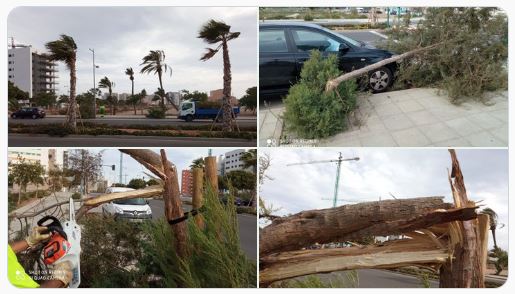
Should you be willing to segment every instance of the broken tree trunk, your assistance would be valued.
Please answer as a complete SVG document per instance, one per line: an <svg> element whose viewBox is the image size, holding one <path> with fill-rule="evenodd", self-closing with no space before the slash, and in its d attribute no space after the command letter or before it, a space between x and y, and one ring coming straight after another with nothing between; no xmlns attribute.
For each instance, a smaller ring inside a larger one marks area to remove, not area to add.
<svg viewBox="0 0 515 294"><path fill-rule="evenodd" d="M216 195L218 195L218 179L217 168L216 157L214 156L208 156L210 157L205 157L204 162L205 160L205 168L207 184L210 185L211 188Z"/></svg>
<svg viewBox="0 0 515 294"><path fill-rule="evenodd" d="M78 210L76 214L76 219L80 219L84 215L91 209L100 205L116 200L120 199L143 198L147 198L161 195L163 192L163 188L158 185L150 186L140 190L130 191L115 193L103 194L93 198L85 199L82 205Z"/></svg>
<svg viewBox="0 0 515 294"><path fill-rule="evenodd" d="M201 168L193 168L193 186L192 205L193 209L197 209L197 210L201 208L203 204L203 169ZM195 223L196 223L198 227L203 228L204 224L203 219L201 214L197 214L195 217Z"/></svg>
<svg viewBox="0 0 515 294"><path fill-rule="evenodd" d="M330 80L326 84L326 92L332 91L337 88L340 83L344 81L359 77L367 74L371 71L379 68L391 63L397 62L404 59L420 53L425 51L433 49L442 44L442 42L441 42L428 46L419 48L382 60L378 62L353 71L349 72Z"/></svg>
<svg viewBox="0 0 515 294"><path fill-rule="evenodd" d="M120 151L129 155L148 169L157 176L163 180L164 184L164 190L163 197L165 208L165 214L167 221L170 221L184 216L181 201L176 167L172 163L167 160L165 151L161 149L161 156L151 150L137 149L120 149ZM175 241L175 246L178 256L182 257L187 253L186 246L186 223L185 221L170 225Z"/></svg>
<svg viewBox="0 0 515 294"><path fill-rule="evenodd" d="M304 211L291 216L274 220L272 224L262 229L260 233L260 254L264 255L272 253L299 249L317 243L323 244L338 240L344 235L353 233L384 222L410 219L418 215L424 214L437 209L450 209L451 205L443 202L443 197L424 197L420 198L404 199L368 202L327 209Z"/></svg>
<svg viewBox="0 0 515 294"><path fill-rule="evenodd" d="M265 287L274 282L306 275L357 269L378 268L394 268L417 265L432 266L445 263L448 257L447 248L443 248L432 242L426 242L423 240L411 239L401 240L388 242L383 246L368 246L328 249L306 250L293 251L268 255L260 258L260 286Z"/></svg>
<svg viewBox="0 0 515 294"><path fill-rule="evenodd" d="M453 248L451 248L452 252L452 258L440 268L440 288L483 288L486 262L487 257L485 248L488 238L487 226L484 224L486 220L483 216L480 220L471 220L452 223L453 230L450 230L451 237ZM455 204L457 208L475 204L471 201L469 201L464 183L464 179L460 167L455 151L451 149L450 152L452 163L452 168L449 180Z"/></svg>

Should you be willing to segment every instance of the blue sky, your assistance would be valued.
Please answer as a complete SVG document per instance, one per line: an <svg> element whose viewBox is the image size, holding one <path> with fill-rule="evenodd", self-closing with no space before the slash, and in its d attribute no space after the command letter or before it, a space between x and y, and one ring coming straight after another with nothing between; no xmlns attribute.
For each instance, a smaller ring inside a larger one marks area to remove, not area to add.
<svg viewBox="0 0 515 294"><path fill-rule="evenodd" d="M305 210L327 208L332 206L332 201L321 199L333 198L336 170L336 163L292 166L285 165L291 163L330 159L337 159L338 152L342 152L344 157L360 156L361 160L342 163L339 191L339 205L383 199L391 199L390 192L398 198L406 198L428 196L445 196L446 202L453 202L446 170L451 166L450 155L446 149L414 149L362 148L358 149L338 148L280 149L262 148L259 153L267 153L272 157L271 166L266 174L274 180L269 180L261 187L260 196L267 204L280 209L276 214L281 215L299 212ZM498 243L504 249L508 249L508 150L496 149L485 150L479 149L456 150L463 173L469 199L476 201L483 200L479 204L493 209L499 214L499 223L506 225L497 231ZM490 237L490 248L493 243Z"/></svg>

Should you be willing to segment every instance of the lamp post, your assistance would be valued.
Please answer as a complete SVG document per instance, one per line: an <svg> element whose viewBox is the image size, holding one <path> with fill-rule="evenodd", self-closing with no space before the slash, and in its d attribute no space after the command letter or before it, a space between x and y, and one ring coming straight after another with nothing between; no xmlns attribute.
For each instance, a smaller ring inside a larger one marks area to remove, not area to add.
<svg viewBox="0 0 515 294"><path fill-rule="evenodd" d="M96 96L97 98L96 83L95 72L98 67L95 63L95 50L90 48L88 49L92 52L93 60L93 89L94 93L93 106L93 118L96 118Z"/></svg>

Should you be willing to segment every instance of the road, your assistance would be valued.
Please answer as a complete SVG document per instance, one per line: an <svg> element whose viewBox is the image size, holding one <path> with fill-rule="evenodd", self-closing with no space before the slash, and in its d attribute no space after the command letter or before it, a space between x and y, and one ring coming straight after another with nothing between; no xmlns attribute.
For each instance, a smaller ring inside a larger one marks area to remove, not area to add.
<svg viewBox="0 0 515 294"><path fill-rule="evenodd" d="M186 122L177 118L157 119L152 119L140 117L130 118L132 117L123 116L125 117L110 117L91 119L84 119L83 122L88 122L102 124L107 124L111 126L145 125L152 126L187 126L212 125L213 121L211 120L195 120L191 122ZM39 125L46 124L52 124L63 123L65 118L64 116L52 116L50 117L46 117L42 119L15 119L9 118L8 123L12 124ZM236 121L240 127L256 127L256 117L238 117Z"/></svg>
<svg viewBox="0 0 515 294"><path fill-rule="evenodd" d="M226 138L208 138L186 137L145 136L132 136L128 135L118 136L113 136L101 135L103 136L72 135L64 137L51 137L47 135L21 134L9 134L8 139L8 147L96 147L100 146L105 147L236 147L256 147L257 143L256 139L251 140Z"/></svg>
<svg viewBox="0 0 515 294"><path fill-rule="evenodd" d="M412 276L384 270L367 269L365 270L358 270L358 288L422 288L422 281L416 277ZM332 281L333 285L339 286L343 283L347 287L351 287L354 285L349 280L345 272L336 272L328 274L318 274L322 281L327 282ZM430 280L430 288L438 288L438 281Z"/></svg>
<svg viewBox="0 0 515 294"><path fill-rule="evenodd" d="M249 259L256 261L257 257L257 219L255 215L241 214L237 214L238 221L240 237L240 241L242 249ZM164 202L160 200L153 199L149 201L149 205L151 206L154 218L160 218L164 217ZM183 205L183 209L187 211L191 210L191 206L187 205Z"/></svg>

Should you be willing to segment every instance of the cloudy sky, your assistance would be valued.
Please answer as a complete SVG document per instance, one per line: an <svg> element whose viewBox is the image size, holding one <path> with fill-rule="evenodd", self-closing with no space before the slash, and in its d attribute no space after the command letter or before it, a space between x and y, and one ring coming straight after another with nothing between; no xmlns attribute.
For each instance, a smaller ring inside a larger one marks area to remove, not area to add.
<svg viewBox="0 0 515 294"><path fill-rule="evenodd" d="M231 30L241 32L240 38L230 41L229 48L232 68L233 86L233 95L240 99L244 94L246 89L257 85L256 63L257 49L257 8L231 7L17 7L8 16L8 37L14 37L16 43L30 45L39 51L44 52L46 42L58 39L60 34L66 34L73 37L78 46L77 59L77 91L81 93L93 87L92 64L92 54L87 48L95 49L95 62L99 67L96 73L96 81L105 76L115 82L114 93L130 93L132 84L124 72L127 67L132 67L135 71L135 91L138 92L144 88L150 93L156 91L159 84L157 76L144 74L139 74L141 59L151 50L164 50L166 55L166 63L172 67L173 74L164 77L163 84L166 91L176 91L184 89L206 91L223 88L223 66L221 52L210 60L203 62L198 59L209 45L197 38L199 28L210 19L222 20L232 26ZM59 93L68 93L69 74L64 65L59 63Z"/></svg>
<svg viewBox="0 0 515 294"><path fill-rule="evenodd" d="M319 149L261 149L259 153L268 153L271 158L271 166L266 174L274 180L267 180L261 188L260 196L267 204L280 209L276 214L283 215L313 209L327 208L332 206L332 201L323 199L332 199L336 173L336 163L323 163L308 165L287 166L285 164L318 160L337 159L338 152L342 151L344 157L360 157L359 161L342 162L339 192L340 205L383 199L391 199L390 192L398 198L407 198L425 196L445 196L446 202L453 202L447 177L447 170L451 165L450 156L447 150L442 149L424 150L362 148L358 149ZM495 210L499 216L499 222L506 225L497 231L498 243L504 249L508 250L508 150L468 150L457 150L457 154L463 173L469 199L476 201L482 200L480 204ZM490 248L493 244L490 236Z"/></svg>

